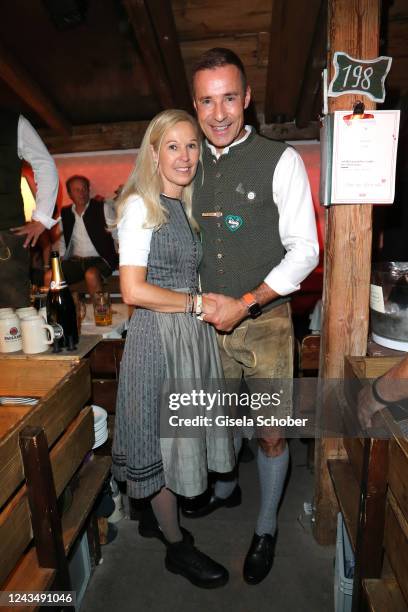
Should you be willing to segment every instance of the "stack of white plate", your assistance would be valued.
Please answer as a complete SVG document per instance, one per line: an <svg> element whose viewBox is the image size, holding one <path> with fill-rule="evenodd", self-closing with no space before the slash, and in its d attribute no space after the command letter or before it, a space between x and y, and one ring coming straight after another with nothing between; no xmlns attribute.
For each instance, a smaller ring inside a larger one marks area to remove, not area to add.
<svg viewBox="0 0 408 612"><path fill-rule="evenodd" d="M93 447L94 450L105 443L108 437L107 416L107 411L101 407L96 405L92 405L93 412L94 418L94 425L95 441Z"/></svg>

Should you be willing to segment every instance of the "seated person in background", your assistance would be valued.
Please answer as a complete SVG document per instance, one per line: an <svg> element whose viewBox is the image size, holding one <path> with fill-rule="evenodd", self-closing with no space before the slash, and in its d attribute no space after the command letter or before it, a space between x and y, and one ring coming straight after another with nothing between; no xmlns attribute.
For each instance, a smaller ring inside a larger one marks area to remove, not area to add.
<svg viewBox="0 0 408 612"><path fill-rule="evenodd" d="M110 218L110 208L103 202L89 198L90 186L89 180L85 176L73 175L66 182L67 191L73 202L72 206L64 207L61 211L61 227L60 254L63 258L62 263L63 272L68 285L85 279L88 291L91 295L102 290L103 280L109 277L118 265L118 258L113 239L108 227L114 225L115 219Z"/></svg>

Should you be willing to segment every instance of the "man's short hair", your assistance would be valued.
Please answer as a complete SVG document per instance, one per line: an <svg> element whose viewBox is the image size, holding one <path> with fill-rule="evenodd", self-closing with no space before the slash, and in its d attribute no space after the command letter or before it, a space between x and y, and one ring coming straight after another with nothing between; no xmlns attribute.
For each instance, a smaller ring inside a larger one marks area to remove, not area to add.
<svg viewBox="0 0 408 612"><path fill-rule="evenodd" d="M80 180L86 183L89 191L90 187L90 182L88 178L82 175L73 175L67 179L66 183L65 183L67 191L70 195L70 187L71 183L75 180Z"/></svg>
<svg viewBox="0 0 408 612"><path fill-rule="evenodd" d="M192 80L194 86L194 78L197 72L204 70L213 69L229 65L233 65L237 67L240 73L244 93L247 88L247 80L245 70L241 59L232 50L225 48L212 48L201 55L193 66L192 73Z"/></svg>

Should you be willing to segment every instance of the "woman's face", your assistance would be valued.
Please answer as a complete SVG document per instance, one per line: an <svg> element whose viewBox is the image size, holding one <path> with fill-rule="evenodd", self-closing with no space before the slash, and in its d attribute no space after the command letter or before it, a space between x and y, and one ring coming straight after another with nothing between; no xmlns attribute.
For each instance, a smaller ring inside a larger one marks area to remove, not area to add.
<svg viewBox="0 0 408 612"><path fill-rule="evenodd" d="M195 175L200 152L197 134L192 124L187 121L183 121L178 123L166 132L162 141L159 153L153 151L153 155L158 165L158 169L162 182L162 190L164 194L174 198L180 198L182 194L183 188L191 183Z"/></svg>

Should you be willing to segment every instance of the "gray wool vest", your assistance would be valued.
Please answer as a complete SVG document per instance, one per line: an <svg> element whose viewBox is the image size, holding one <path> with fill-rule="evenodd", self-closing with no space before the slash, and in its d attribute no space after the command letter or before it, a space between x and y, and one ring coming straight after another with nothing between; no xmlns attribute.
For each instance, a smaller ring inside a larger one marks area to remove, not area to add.
<svg viewBox="0 0 408 612"><path fill-rule="evenodd" d="M215 292L238 298L262 283L267 275L282 259L285 253L279 234L279 213L273 198L272 183L276 166L287 145L281 142L265 139L253 130L245 141L230 148L229 152L217 160L205 144L194 184L193 214L201 229L203 252L203 257L200 267L201 286L204 292ZM275 307L290 298L284 297L273 301L270 307Z"/></svg>

